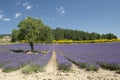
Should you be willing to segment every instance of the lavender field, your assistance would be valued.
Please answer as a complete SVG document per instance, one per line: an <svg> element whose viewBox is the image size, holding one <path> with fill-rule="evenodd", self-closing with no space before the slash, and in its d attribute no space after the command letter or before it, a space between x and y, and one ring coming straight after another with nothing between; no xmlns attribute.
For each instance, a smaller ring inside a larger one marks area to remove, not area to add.
<svg viewBox="0 0 120 80"><path fill-rule="evenodd" d="M53 51L55 51L56 55L56 59L58 67L59 70L66 71L71 70L69 69L73 66L71 65L74 64L78 66L81 70L81 68L86 70L89 71L97 71L101 68L109 70L120 71L120 43L109 43L89 44L35 44L35 50L37 50L40 52L29 54L24 52L24 51L28 51L30 50L30 46L26 43L27 44L23 43L25 44L14 44L4 45L0 45L0 68L1 68L3 72L9 72L23 68L25 69L28 68L22 72L27 73L32 67L32 69L34 68L35 69L34 72L37 72L37 70L39 71L40 69L45 67L51 58L53 54ZM47 51L47 53L45 54L41 51Z"/></svg>
<svg viewBox="0 0 120 80"><path fill-rule="evenodd" d="M51 45L43 45L35 44L34 46L36 51L37 50L40 52L36 53L26 53L26 51L30 51L30 46L27 44L10 44L8 45L1 45L0 48L0 67L3 71L4 72L9 72L19 69L23 67L28 66L28 65L34 67L32 66L37 67L35 66L40 67L44 67L48 62L52 55L52 49ZM43 51L45 52L46 50L46 54L43 54L42 50Z"/></svg>
<svg viewBox="0 0 120 80"><path fill-rule="evenodd" d="M57 46L56 50L63 54L67 59L76 64L81 68L84 68L88 70L92 70L97 71L100 67L103 68L111 70L120 70L120 43L102 43L98 44L71 44L57 45Z"/></svg>

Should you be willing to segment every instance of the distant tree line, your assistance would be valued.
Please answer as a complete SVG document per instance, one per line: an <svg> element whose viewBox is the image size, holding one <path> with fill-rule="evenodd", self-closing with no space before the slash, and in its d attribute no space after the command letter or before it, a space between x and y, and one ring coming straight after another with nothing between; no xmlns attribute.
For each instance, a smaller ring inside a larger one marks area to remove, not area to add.
<svg viewBox="0 0 120 80"><path fill-rule="evenodd" d="M111 33L103 34L102 35L95 32L90 33L88 32L81 31L77 30L67 29L57 28L52 30L53 32L53 36L54 40L61 40L65 39L72 40L90 40L103 39L117 39L117 36Z"/></svg>
<svg viewBox="0 0 120 80"><path fill-rule="evenodd" d="M18 25L18 30L14 29L12 32L11 37L12 42L20 41L22 40L26 40L28 43L33 45L34 43L39 42L46 42L51 43L53 39L54 40L66 40L64 39L71 40L77 40L75 41L82 40L89 40L104 39L117 39L117 36L111 33L103 34L99 34L95 32L93 32L91 33L78 30L67 29L59 28L59 27L55 29L52 29L48 26L43 23L42 20L30 17L27 17L27 18L21 21L20 22Z"/></svg>
<svg viewBox="0 0 120 80"><path fill-rule="evenodd" d="M44 32L44 36L41 36L41 41L45 41L43 40L47 41L58 40L65 40L63 39L72 40L77 40L75 41L82 40L89 40L104 39L117 39L117 36L112 33L103 34L99 34L95 32L93 32L91 33L78 30L67 29L57 28L55 29L51 29L51 32L53 33L48 33L47 31L43 30L42 31ZM18 38L19 31L14 29L12 32L11 37L12 35L12 40L13 42L18 41L18 40L20 36ZM45 35L52 37L48 39ZM23 34L25 35L24 32Z"/></svg>
<svg viewBox="0 0 120 80"><path fill-rule="evenodd" d="M3 38L5 36L11 36L11 34L0 34L0 38Z"/></svg>

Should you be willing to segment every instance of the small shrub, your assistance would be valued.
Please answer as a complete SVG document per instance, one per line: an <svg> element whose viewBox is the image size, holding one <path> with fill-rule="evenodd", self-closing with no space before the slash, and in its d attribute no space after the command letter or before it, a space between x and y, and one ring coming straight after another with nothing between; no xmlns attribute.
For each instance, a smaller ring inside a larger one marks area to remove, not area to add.
<svg viewBox="0 0 120 80"><path fill-rule="evenodd" d="M26 74L30 74L34 72L43 72L43 67L42 67L35 65L33 66L34 65L29 66L31 65L28 65L24 67L22 71L22 73Z"/></svg>
<svg viewBox="0 0 120 80"><path fill-rule="evenodd" d="M113 70L120 70L120 65L114 64L108 64L108 69Z"/></svg>
<svg viewBox="0 0 120 80"><path fill-rule="evenodd" d="M94 71L98 71L99 67L94 65L87 65L86 68L87 71L91 71L90 70Z"/></svg>
<svg viewBox="0 0 120 80"><path fill-rule="evenodd" d="M17 70L17 68L10 68L8 67L2 70L2 71L7 73Z"/></svg>
<svg viewBox="0 0 120 80"><path fill-rule="evenodd" d="M18 63L20 62L14 62L6 64L4 62L4 66L2 66L2 67L3 70L1 71L6 72L11 72L21 68L22 67L24 66L21 64Z"/></svg>
<svg viewBox="0 0 120 80"><path fill-rule="evenodd" d="M77 65L81 68L85 68L86 67L86 63L80 63Z"/></svg>
<svg viewBox="0 0 120 80"><path fill-rule="evenodd" d="M116 64L112 63L114 64L110 63L100 62L102 63L99 63L101 67L106 68L104 69L115 70L120 70L120 65L118 64Z"/></svg>
<svg viewBox="0 0 120 80"><path fill-rule="evenodd" d="M70 71L70 66L65 64L61 64L60 66L59 64L59 70L66 71Z"/></svg>

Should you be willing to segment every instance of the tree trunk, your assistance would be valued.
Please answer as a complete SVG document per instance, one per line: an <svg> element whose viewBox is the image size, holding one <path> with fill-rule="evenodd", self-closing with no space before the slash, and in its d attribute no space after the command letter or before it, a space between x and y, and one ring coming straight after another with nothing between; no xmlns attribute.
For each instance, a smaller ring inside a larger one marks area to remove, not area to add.
<svg viewBox="0 0 120 80"><path fill-rule="evenodd" d="M31 41L29 44L31 48L31 52L34 51L34 45Z"/></svg>

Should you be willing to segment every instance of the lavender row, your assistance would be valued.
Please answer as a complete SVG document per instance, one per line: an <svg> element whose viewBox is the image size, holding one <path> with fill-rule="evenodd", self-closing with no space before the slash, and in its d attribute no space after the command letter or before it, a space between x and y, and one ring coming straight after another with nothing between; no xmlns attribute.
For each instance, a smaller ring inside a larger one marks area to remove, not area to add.
<svg viewBox="0 0 120 80"><path fill-rule="evenodd" d="M28 74L35 72L43 71L45 66L46 66L50 59L52 55L52 50L50 50L49 53L48 53L45 55L32 62L22 70L23 73Z"/></svg>
<svg viewBox="0 0 120 80"><path fill-rule="evenodd" d="M91 62L93 61L85 59L78 57L76 57L72 55L64 55L66 58L77 65L81 68L85 68L87 70L91 70L95 71L99 70L99 65L95 62Z"/></svg>
<svg viewBox="0 0 120 80"><path fill-rule="evenodd" d="M47 55L41 57L30 64L32 66L38 66L42 67L46 66L50 59L52 55L52 50L50 50L49 53L45 54Z"/></svg>
<svg viewBox="0 0 120 80"><path fill-rule="evenodd" d="M118 69L120 70L120 43L103 43L101 44L73 44L57 45L57 50L58 50L64 53L65 56L69 59L75 62L76 63L81 63L79 62L94 64L96 65L97 63L97 67L99 65L104 68L115 70L119 70Z"/></svg>
<svg viewBox="0 0 120 80"><path fill-rule="evenodd" d="M25 56L26 55L28 54L16 54L8 52L0 52L0 64L3 64L1 65L0 66L1 66L6 63L8 63L17 59L17 58L21 58Z"/></svg>
<svg viewBox="0 0 120 80"><path fill-rule="evenodd" d="M57 52L56 56L57 54L57 58L58 68L63 71L69 71L72 65L73 64L69 61L57 51L56 54Z"/></svg>
<svg viewBox="0 0 120 80"><path fill-rule="evenodd" d="M24 67L24 66L29 64L34 61L43 56L42 54L31 54L27 55L22 55L22 57L18 57L14 58L11 62L3 64L5 65L3 67L2 65L3 72L8 72L19 69L19 68Z"/></svg>

